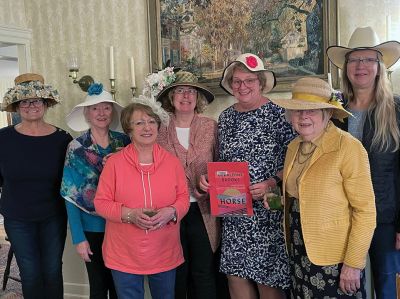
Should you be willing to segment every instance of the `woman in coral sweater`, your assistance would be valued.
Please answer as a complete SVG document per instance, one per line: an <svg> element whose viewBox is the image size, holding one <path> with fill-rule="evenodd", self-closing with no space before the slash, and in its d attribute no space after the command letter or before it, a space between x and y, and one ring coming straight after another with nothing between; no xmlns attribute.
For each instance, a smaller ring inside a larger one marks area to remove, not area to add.
<svg viewBox="0 0 400 299"><path fill-rule="evenodd" d="M111 269L118 297L122 299L127 298L144 298L143 278L147 274L152 297L162 299L174 298L175 268L184 262L180 241L179 230L179 222L186 213L189 205L189 197L185 174L179 160L155 143L161 123L168 124L168 114L152 99L141 96L124 109L121 116L121 123L125 133L131 137L132 143L122 150L109 158L101 175L94 203L97 213L106 219L105 239L103 245L103 256L106 266Z"/></svg>

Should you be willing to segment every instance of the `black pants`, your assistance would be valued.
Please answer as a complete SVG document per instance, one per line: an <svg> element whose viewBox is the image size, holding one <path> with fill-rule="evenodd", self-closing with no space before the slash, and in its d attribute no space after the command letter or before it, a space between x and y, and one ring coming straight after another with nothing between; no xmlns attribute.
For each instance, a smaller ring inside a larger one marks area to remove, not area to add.
<svg viewBox="0 0 400 299"><path fill-rule="evenodd" d="M214 257L200 210L197 203L191 203L188 213L182 220L180 226L180 230L181 240L185 262L177 268L175 288L175 299L217 299L217 290L216 283L217 271Z"/></svg>
<svg viewBox="0 0 400 299"><path fill-rule="evenodd" d="M109 299L117 299L116 291L115 290L113 280L110 269L105 267L102 255L102 245L104 237L104 232L85 232L86 239L89 243L93 255L90 256L91 262L86 262L86 267L88 274L90 289L90 299L106 299L108 298L107 294L109 293Z"/></svg>

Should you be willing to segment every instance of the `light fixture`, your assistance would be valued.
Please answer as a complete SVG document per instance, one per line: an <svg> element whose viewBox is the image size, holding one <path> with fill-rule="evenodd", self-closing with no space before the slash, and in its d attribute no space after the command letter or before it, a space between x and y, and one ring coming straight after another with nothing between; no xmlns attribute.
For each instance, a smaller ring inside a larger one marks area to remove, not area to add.
<svg viewBox="0 0 400 299"><path fill-rule="evenodd" d="M83 91L87 92L88 89L90 85L94 83L94 78L88 75L83 76L78 80L77 81L79 69L79 65L77 57L71 57L68 63L69 75L72 79L75 84L77 83Z"/></svg>

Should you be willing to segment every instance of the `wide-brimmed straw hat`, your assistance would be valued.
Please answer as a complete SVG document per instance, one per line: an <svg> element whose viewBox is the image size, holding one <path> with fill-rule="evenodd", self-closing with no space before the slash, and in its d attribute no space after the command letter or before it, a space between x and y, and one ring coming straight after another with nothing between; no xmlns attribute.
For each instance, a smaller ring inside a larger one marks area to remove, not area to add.
<svg viewBox="0 0 400 299"><path fill-rule="evenodd" d="M99 83L95 83L90 86L88 90L88 94L83 102L75 106L72 110L66 117L66 121L68 126L73 130L78 132L87 130L90 128L90 124L87 121L84 114L84 108L90 106L100 103L105 102L113 104L113 110L112 121L109 127L110 130L122 131L119 118L123 108L120 104L113 100L111 94L103 89L103 85Z"/></svg>
<svg viewBox="0 0 400 299"><path fill-rule="evenodd" d="M16 77L14 81L15 82L15 86L9 89L4 96L1 108L2 111L12 112L16 112L16 103L17 103L23 100L35 99L40 98L45 100L48 107L54 106L60 102L58 91L51 86L44 84L44 80L43 76L33 73L26 73Z"/></svg>
<svg viewBox="0 0 400 299"><path fill-rule="evenodd" d="M169 91L173 88L179 86L190 86L195 88L202 93L205 97L208 103L210 103L214 100L214 96L212 92L200 83L198 83L198 77L193 74L187 71L184 71L180 70L175 74L175 78L174 82L164 88L157 96L157 101L162 101L166 100Z"/></svg>
<svg viewBox="0 0 400 299"><path fill-rule="evenodd" d="M271 99L272 102L288 110L301 110L324 109L333 109L333 118L342 119L351 115L352 114L344 109L339 97L330 86L328 83L321 79L313 77L306 77L298 80L295 84L292 90L292 99Z"/></svg>
<svg viewBox="0 0 400 299"><path fill-rule="evenodd" d="M226 67L223 73L220 85L225 91L232 95L233 93L229 80L232 78L228 78L228 75L232 75L231 71L238 63L242 64L251 72L262 72L265 77L266 81L266 85L263 90L263 94L265 94L272 90L276 86L276 81L275 74L271 71L265 69L264 65L261 59L256 55L250 53L246 53L240 55L232 62Z"/></svg>
<svg viewBox="0 0 400 299"><path fill-rule="evenodd" d="M355 30L352 34L347 47L337 46L332 46L327 48L326 52L331 62L339 68L343 69L345 62L347 54L354 51L361 50L373 50L379 52L382 56L383 63L385 64L386 68L389 68L399 60L400 56L400 43L397 41L388 41L381 44L375 31L370 27L360 27L355 29Z"/></svg>

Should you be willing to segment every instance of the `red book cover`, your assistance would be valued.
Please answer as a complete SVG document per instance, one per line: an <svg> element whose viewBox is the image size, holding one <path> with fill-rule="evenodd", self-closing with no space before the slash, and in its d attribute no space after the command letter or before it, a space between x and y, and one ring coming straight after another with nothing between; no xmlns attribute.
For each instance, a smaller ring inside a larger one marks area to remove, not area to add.
<svg viewBox="0 0 400 299"><path fill-rule="evenodd" d="M250 181L247 162L210 162L207 164L208 170L208 178L210 185L210 198L211 214L218 217L239 216L253 216L252 199L249 189Z"/></svg>

